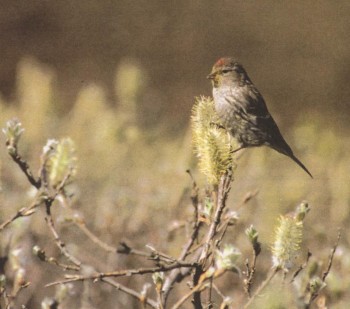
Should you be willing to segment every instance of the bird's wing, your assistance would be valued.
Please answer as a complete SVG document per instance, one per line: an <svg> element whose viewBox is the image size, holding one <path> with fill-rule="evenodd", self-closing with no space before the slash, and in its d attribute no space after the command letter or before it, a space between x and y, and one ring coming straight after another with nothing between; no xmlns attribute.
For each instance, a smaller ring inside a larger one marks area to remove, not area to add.
<svg viewBox="0 0 350 309"><path fill-rule="evenodd" d="M276 123L271 115L268 110L264 99L261 94L253 85L249 85L243 93L244 99L240 103L242 110L242 115L244 119L249 122L251 126L251 130L259 132L259 136L264 139L266 144L274 148L278 151L283 153L289 155L293 154L292 150L284 139Z"/></svg>
<svg viewBox="0 0 350 309"><path fill-rule="evenodd" d="M264 99L261 94L254 86L251 86L247 88L245 101L247 102L246 106L245 107L247 113L255 116L259 118L270 118L271 116L268 110L265 102Z"/></svg>
<svg viewBox="0 0 350 309"><path fill-rule="evenodd" d="M236 103L235 106L246 120L250 122L252 125L257 126L260 124L264 124L264 122L268 122L272 120L274 122L268 110L265 102L262 96L258 90L251 84L241 87L240 91L235 91L234 98Z"/></svg>

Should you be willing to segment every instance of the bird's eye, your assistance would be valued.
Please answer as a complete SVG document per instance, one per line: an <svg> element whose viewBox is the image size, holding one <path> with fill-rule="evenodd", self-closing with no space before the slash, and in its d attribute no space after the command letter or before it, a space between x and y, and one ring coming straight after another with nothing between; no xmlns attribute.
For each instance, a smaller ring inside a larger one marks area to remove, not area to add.
<svg viewBox="0 0 350 309"><path fill-rule="evenodd" d="M224 70L222 70L223 75L224 74L226 74L231 71L227 69Z"/></svg>

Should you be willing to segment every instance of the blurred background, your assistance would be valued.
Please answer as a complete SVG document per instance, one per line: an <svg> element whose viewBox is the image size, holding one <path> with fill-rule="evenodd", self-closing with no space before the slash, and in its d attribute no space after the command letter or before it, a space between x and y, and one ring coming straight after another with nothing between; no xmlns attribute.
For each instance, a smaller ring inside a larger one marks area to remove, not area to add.
<svg viewBox="0 0 350 309"><path fill-rule="evenodd" d="M313 180L288 158L264 148L247 150L239 160L228 206L239 212L241 228L228 237L248 256L250 248L242 230L253 223L260 233L265 250L262 255L267 270L269 266L269 246L276 217L291 210L302 200L309 200L312 209L306 221L305 244L325 264L339 228L343 228L343 234L326 293L328 302L335 308L343 308L349 300L350 276L343 277L350 268L349 230L350 176L349 138L350 92L348 77L350 72L349 1L167 1L109 1L105 0L67 1L0 1L0 119L3 127L8 119L18 116L26 130L19 147L34 170L39 167L41 150L47 139L69 136L75 141L79 163L77 180L72 188L73 196L71 208L86 218L89 227L105 241L115 246L124 237L142 249L145 243L151 243L159 249L177 256L185 231L181 229L169 237L168 226L189 222L191 207L188 195L191 182L185 171L190 167L203 190L207 185L205 179L197 171L191 144L190 118L194 97L201 95L211 95L211 86L206 77L215 61L222 56L234 56L243 64L254 83L262 93L283 134L297 156L315 176ZM2 221L31 200L32 196L24 176L7 156L3 137L1 137L1 215ZM1 234L2 249L21 247L25 257L31 256L31 246L38 243L55 254L51 239L47 239L45 224L40 216L33 216ZM91 244L82 234L63 220L68 210L59 208L57 214L65 241L90 263L100 263L103 270L134 265L129 259L90 252ZM37 275L27 278L33 283L24 296L29 308L37 308L45 296L54 294L54 288L45 290L42 286L61 274L50 267L43 272L43 265L28 258L23 262ZM95 307L116 305L127 308L131 299L118 293L118 299L105 287L92 301ZM259 190L258 194L249 204L237 209L245 194ZM129 278L123 281L141 290L143 283ZM241 282L232 275L227 282L239 290ZM277 297L287 300L282 292Z"/></svg>

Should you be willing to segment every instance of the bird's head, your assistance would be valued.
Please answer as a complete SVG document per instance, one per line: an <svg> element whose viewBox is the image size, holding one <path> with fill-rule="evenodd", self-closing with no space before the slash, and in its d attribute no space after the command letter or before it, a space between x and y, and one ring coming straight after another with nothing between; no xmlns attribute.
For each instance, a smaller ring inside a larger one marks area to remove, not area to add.
<svg viewBox="0 0 350 309"><path fill-rule="evenodd" d="M211 73L206 77L211 80L214 88L227 85L228 86L232 86L236 84L240 84L246 81L250 81L242 65L237 62L234 58L226 57L225 58L221 58L214 64Z"/></svg>

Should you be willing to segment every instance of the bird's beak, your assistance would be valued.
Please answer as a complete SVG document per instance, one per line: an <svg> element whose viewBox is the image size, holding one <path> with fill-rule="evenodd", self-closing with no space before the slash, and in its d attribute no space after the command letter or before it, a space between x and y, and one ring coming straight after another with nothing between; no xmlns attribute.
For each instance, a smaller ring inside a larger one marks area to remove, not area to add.
<svg viewBox="0 0 350 309"><path fill-rule="evenodd" d="M208 79L213 80L215 78L215 74L213 73L212 73L208 75L207 78Z"/></svg>

